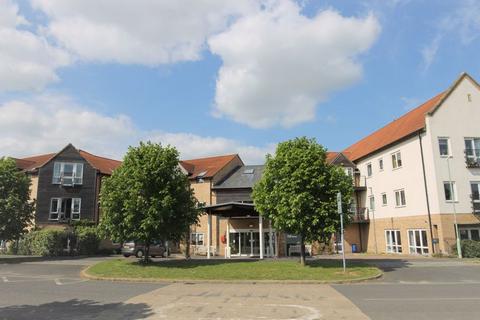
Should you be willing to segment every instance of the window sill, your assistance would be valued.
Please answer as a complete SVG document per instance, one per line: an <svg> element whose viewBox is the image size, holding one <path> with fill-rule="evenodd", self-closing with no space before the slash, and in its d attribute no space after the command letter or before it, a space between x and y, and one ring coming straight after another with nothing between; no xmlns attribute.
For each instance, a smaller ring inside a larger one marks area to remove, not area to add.
<svg viewBox="0 0 480 320"><path fill-rule="evenodd" d="M403 166L399 166L401 167L392 168L392 171L395 171L400 169L404 167Z"/></svg>
<svg viewBox="0 0 480 320"><path fill-rule="evenodd" d="M406 206L407 205L403 205L399 206L395 206L395 208L405 208Z"/></svg>
<svg viewBox="0 0 480 320"><path fill-rule="evenodd" d="M454 200L447 200L444 202L451 204L455 203L459 203L459 201L457 200L452 201Z"/></svg>

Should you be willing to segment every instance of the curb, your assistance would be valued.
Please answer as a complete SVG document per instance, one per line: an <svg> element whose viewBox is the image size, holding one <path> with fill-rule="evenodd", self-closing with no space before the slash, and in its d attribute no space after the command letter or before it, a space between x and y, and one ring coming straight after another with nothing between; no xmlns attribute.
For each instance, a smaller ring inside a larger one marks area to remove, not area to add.
<svg viewBox="0 0 480 320"><path fill-rule="evenodd" d="M89 274L88 271L93 265L82 270L80 273L81 278L92 280L101 281L119 282L146 283L189 284L267 284L310 284L314 285L323 284L345 284L358 283L377 279L383 277L383 272L381 271L372 276L345 280L331 280L333 281L325 280L218 280L208 279L204 280L178 279L145 278L133 278L111 277L102 277Z"/></svg>

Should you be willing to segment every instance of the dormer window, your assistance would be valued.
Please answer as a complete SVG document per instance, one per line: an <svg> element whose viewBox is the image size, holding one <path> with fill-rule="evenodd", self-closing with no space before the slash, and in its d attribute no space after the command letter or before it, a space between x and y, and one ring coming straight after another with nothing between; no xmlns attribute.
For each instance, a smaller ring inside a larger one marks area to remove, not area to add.
<svg viewBox="0 0 480 320"><path fill-rule="evenodd" d="M60 184L66 186L80 185L83 184L83 163L58 162L54 162L54 169L52 183L55 184Z"/></svg>

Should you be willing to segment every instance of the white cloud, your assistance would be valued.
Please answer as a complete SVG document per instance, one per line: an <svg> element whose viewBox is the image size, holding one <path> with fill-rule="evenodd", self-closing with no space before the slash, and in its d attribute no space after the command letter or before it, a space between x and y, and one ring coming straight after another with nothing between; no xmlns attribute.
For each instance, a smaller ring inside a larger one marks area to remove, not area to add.
<svg viewBox="0 0 480 320"><path fill-rule="evenodd" d="M436 26L436 33L433 39L426 47L422 48L421 52L423 60L424 68L426 71L431 66L439 51L441 44L444 39L459 39L461 45L466 46L470 45L473 41L477 40L480 35L480 2L476 0L464 0L455 2L454 5L455 9L448 12L445 16L440 18L438 23Z"/></svg>
<svg viewBox="0 0 480 320"><path fill-rule="evenodd" d="M46 13L50 20L45 29L46 33L54 38L62 45L83 59L93 61L132 64L154 65L184 61L199 60L204 49L207 37L225 28L232 17L254 10L259 4L253 0L186 0L182 1L160 0L155 1L147 0L104 0L93 2L81 0L31 0L34 7Z"/></svg>
<svg viewBox="0 0 480 320"><path fill-rule="evenodd" d="M332 10L322 11L312 18L301 15L301 7L296 3L289 0L268 1L264 10L241 17L225 31L210 38L209 42L210 50L222 58L223 64L218 74L215 100L214 115L224 116L256 128L263 128L278 125L288 127L314 119L316 106L326 99L331 92L341 89L358 81L362 75L362 67L357 59L358 55L368 50L377 38L380 28L377 19L371 15L364 18L344 17Z"/></svg>
<svg viewBox="0 0 480 320"><path fill-rule="evenodd" d="M19 14L18 6L9 0L0 0L0 91L31 90L40 90L49 83L58 80L56 69L62 66L68 65L70 61L69 56L61 50L50 45L45 38L29 31L24 28L29 24L27 20Z"/></svg>
<svg viewBox="0 0 480 320"><path fill-rule="evenodd" d="M128 116L122 115L109 116L98 113L87 107L80 105L68 97L55 95L41 95L28 100L14 100L0 104L0 156L7 155L18 157L58 151L68 143L72 143L77 147L96 154L121 159L126 151L129 145L137 145L140 140L148 140L170 144L178 148L183 158L191 158L231 153L239 153L246 163L262 163L266 153L274 150L273 144L262 147L251 146L232 139L228 139L221 137L204 137L188 133L145 132L138 129Z"/></svg>

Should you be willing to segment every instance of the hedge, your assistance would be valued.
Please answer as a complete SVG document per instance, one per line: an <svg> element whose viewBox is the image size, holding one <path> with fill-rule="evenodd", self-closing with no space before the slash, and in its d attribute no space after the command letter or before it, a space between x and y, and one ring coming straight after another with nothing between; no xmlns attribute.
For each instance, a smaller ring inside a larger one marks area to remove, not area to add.
<svg viewBox="0 0 480 320"><path fill-rule="evenodd" d="M462 240L461 242L462 256L466 258L480 258L480 241L470 240ZM454 254L457 254L457 250L456 245L453 245L452 248Z"/></svg>
<svg viewBox="0 0 480 320"><path fill-rule="evenodd" d="M72 231L53 229L44 229L30 232L21 239L19 241L16 253L20 255L56 256L77 254L84 255L93 255L99 253L100 238L98 237L96 227L78 225L74 227ZM69 240L69 248L66 247Z"/></svg>

